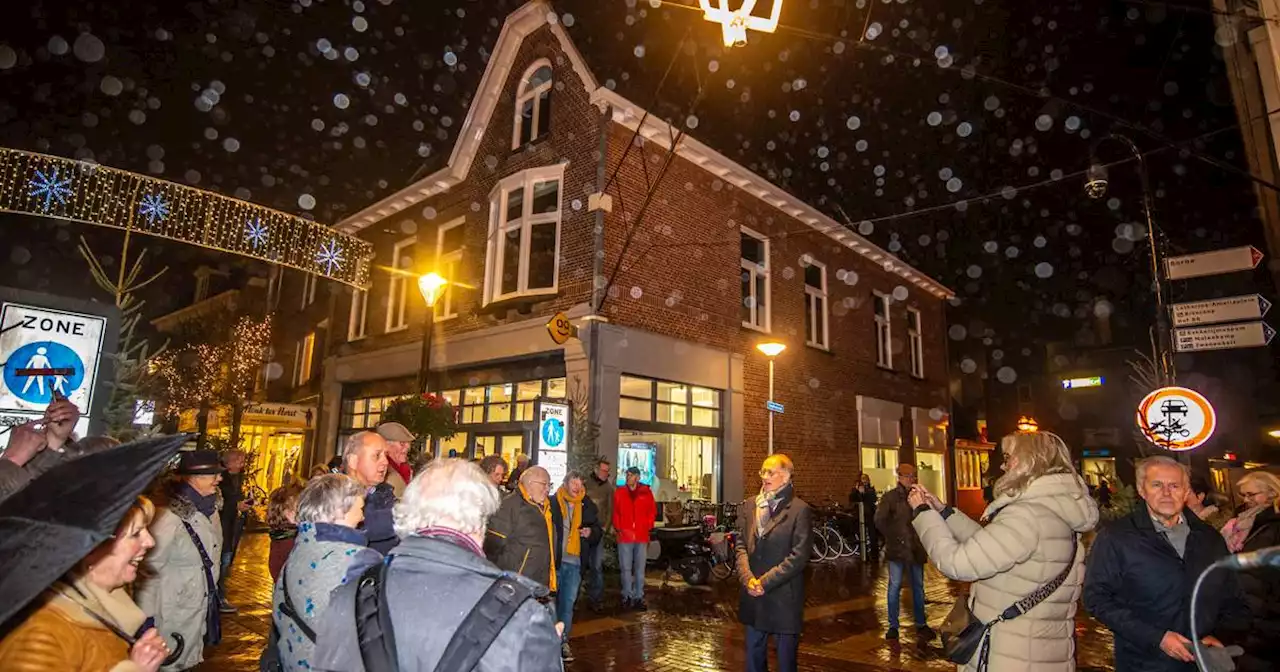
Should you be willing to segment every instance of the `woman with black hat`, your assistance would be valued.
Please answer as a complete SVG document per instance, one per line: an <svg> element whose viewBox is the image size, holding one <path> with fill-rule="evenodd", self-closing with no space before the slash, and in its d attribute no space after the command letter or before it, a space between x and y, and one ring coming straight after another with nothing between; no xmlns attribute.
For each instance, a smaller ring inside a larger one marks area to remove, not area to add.
<svg viewBox="0 0 1280 672"><path fill-rule="evenodd" d="M136 594L138 605L155 619L159 632L180 634L186 644L182 654L163 670L184 670L197 666L203 659L203 645L214 645L220 641L220 617L217 588L222 540L222 532L218 511L222 507L218 485L224 469L215 450L198 450L182 453L176 472L178 479L167 491L169 500L158 512L149 529L157 545L147 556Z"/></svg>

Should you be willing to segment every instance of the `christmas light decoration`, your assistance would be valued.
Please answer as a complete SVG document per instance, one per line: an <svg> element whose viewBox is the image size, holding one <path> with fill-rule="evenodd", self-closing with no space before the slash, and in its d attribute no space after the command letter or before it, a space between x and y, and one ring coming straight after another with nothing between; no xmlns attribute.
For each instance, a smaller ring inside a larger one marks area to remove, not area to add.
<svg viewBox="0 0 1280 672"><path fill-rule="evenodd" d="M181 348L169 350L152 360L152 373L159 385L166 413L174 417L186 410L211 409L225 405L243 403L247 398L266 359L271 339L271 319L269 315L261 320L249 317L240 318L229 334L215 335L217 342L195 343Z"/></svg>
<svg viewBox="0 0 1280 672"><path fill-rule="evenodd" d="M253 258L311 273L361 288L369 286L372 244L315 222L219 194L87 162L0 147L0 211L30 214L110 227L150 235Z"/></svg>
<svg viewBox="0 0 1280 672"><path fill-rule="evenodd" d="M780 16L783 0L774 0L769 18L752 16L751 13L758 0L742 0L741 6L736 10L729 10L729 0L717 0L719 7L713 7L712 0L699 0L706 20L722 24L724 43L725 47L742 46L746 44L747 30L770 33L776 32Z"/></svg>

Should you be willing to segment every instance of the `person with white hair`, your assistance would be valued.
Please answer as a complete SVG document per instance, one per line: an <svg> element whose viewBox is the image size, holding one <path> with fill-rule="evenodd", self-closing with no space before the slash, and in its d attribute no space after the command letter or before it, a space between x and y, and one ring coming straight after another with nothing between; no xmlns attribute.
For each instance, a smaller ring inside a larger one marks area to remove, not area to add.
<svg viewBox="0 0 1280 672"><path fill-rule="evenodd" d="M400 542L393 529L392 510L397 500L393 487L385 482L388 467L387 442L377 432L363 431L350 436L345 444L342 457L344 473L357 481L366 491L363 529L367 532L369 547L384 555Z"/></svg>
<svg viewBox="0 0 1280 672"><path fill-rule="evenodd" d="M552 672L562 670L560 639L553 613L541 603L550 600L547 588L525 577L504 572L486 559L482 547L488 520L498 511L501 501L498 491L478 466L460 458L432 461L411 481L395 511L395 527L402 540L381 567L379 597L390 611L385 624L393 630L395 649L388 652L403 670L436 670L447 651L472 655L475 672ZM320 644L310 664L313 671L363 671L365 656L383 652L362 651L356 628L356 597L361 581L340 586L333 594L319 632ZM482 630L492 630L493 637L475 641L458 633L474 636Z"/></svg>
<svg viewBox="0 0 1280 672"><path fill-rule="evenodd" d="M368 547L366 534L357 528L364 519L365 488L353 478L340 474L327 474L311 480L299 495L297 508L298 536L274 589L272 602L273 640L282 669L287 672L310 669L316 638L315 633L330 599L331 591L351 577L358 577L363 570L380 562L383 556Z"/></svg>

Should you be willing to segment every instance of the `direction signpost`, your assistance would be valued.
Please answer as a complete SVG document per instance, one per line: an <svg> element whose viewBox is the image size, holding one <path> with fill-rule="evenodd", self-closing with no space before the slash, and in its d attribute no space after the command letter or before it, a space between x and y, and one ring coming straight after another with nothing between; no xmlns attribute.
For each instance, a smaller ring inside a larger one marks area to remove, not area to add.
<svg viewBox="0 0 1280 672"><path fill-rule="evenodd" d="M1168 258L1166 262L1166 272L1168 280L1180 280L1250 270L1256 267L1263 258L1263 253L1252 246L1239 247Z"/></svg>
<svg viewBox="0 0 1280 672"><path fill-rule="evenodd" d="M1247 322L1240 323L1178 329L1174 330L1175 347L1177 352L1193 352L1268 346L1277 332L1264 322Z"/></svg>
<svg viewBox="0 0 1280 672"><path fill-rule="evenodd" d="M1270 309L1271 303L1258 294L1253 294L1234 297L1176 304L1172 306L1172 314L1173 326L1178 327L1262 319Z"/></svg>

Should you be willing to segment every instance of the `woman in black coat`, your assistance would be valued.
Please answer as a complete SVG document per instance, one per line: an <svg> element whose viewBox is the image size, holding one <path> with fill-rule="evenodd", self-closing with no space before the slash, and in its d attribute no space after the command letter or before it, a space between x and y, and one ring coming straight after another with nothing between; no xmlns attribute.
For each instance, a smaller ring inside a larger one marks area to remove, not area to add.
<svg viewBox="0 0 1280 672"><path fill-rule="evenodd" d="M775 454L766 459L761 470L762 490L756 498L748 500L740 507L739 529L744 531L744 538L737 544L737 570L742 586L740 594L739 619L746 626L747 672L767 672L768 640L771 635L775 637L780 672L796 672L798 645L803 622L804 596L804 571L812 551L812 511L805 502L794 495L791 479L793 464L785 455Z"/></svg>
<svg viewBox="0 0 1280 672"><path fill-rule="evenodd" d="M1238 573L1240 592L1248 619L1243 625L1242 632L1233 642L1241 645L1246 652L1237 662L1237 668L1243 672L1280 670L1280 572L1273 568L1261 568ZM1255 517L1240 552L1245 553L1280 545L1280 511L1273 505L1262 509ZM1242 481L1241 490L1248 488Z"/></svg>

